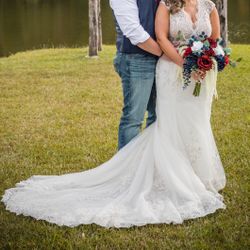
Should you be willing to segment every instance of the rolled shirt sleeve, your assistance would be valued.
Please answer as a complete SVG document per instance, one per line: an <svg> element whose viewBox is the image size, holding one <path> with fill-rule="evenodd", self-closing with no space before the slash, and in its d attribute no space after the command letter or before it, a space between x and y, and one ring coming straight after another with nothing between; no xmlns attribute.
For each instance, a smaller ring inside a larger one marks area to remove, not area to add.
<svg viewBox="0 0 250 250"><path fill-rule="evenodd" d="M130 41L133 45L138 45L136 44L142 43L149 39L150 36L145 30L140 23L139 16L139 12L136 0L110 0L110 5L114 12L115 17L120 28L123 33Z"/></svg>

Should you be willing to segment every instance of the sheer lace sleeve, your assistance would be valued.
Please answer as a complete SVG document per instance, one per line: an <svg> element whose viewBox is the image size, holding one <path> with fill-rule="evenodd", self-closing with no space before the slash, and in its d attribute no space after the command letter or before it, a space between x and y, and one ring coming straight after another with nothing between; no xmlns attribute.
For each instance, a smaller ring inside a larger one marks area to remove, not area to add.
<svg viewBox="0 0 250 250"><path fill-rule="evenodd" d="M215 4L210 0L205 0L205 7L208 13L210 14L213 10L215 8Z"/></svg>

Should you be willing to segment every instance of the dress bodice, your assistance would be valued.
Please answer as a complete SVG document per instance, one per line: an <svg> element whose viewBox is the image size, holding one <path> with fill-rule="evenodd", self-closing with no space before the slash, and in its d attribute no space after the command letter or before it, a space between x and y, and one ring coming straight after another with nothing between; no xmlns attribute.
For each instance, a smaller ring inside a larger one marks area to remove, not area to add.
<svg viewBox="0 0 250 250"><path fill-rule="evenodd" d="M195 24L192 20L190 15L186 12L184 8L183 8L178 12L174 14L170 14L170 21L169 38L172 42L176 37L180 31L183 35L185 39L189 39L192 35L200 35L204 31L207 36L211 36L212 30L210 19L210 14L213 9L216 5L210 0L197 0L197 8L196 19ZM164 0L161 0L161 3L164 4L169 10L169 7Z"/></svg>

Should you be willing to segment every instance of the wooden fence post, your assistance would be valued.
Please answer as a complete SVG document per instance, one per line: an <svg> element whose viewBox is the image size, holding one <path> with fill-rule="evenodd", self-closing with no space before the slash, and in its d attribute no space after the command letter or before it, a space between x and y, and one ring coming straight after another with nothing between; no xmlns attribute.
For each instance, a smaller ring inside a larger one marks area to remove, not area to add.
<svg viewBox="0 0 250 250"><path fill-rule="evenodd" d="M228 4L227 0L214 0L215 3L220 17L221 29L221 35L225 42L225 46L228 42Z"/></svg>
<svg viewBox="0 0 250 250"><path fill-rule="evenodd" d="M98 2L98 51L101 51L102 49L102 25L101 10L101 0L97 0Z"/></svg>
<svg viewBox="0 0 250 250"><path fill-rule="evenodd" d="M98 28L98 1L100 0L89 0L89 57L97 56L98 54L98 33L99 35Z"/></svg>

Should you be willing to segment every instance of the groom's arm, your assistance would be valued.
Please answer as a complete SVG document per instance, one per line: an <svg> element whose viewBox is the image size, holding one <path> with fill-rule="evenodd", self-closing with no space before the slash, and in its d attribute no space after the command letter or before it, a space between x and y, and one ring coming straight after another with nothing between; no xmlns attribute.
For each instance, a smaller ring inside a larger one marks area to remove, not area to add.
<svg viewBox="0 0 250 250"><path fill-rule="evenodd" d="M152 38L150 36L144 29L140 23L139 16L139 12L136 0L110 0L110 4L115 16L119 26L124 35L129 39L131 43L152 54L159 56L163 53L156 41Z"/></svg>

